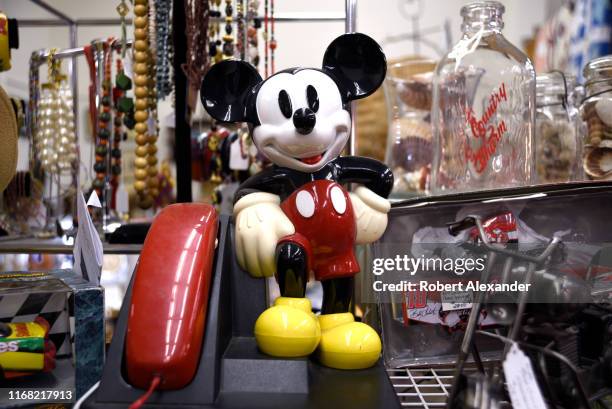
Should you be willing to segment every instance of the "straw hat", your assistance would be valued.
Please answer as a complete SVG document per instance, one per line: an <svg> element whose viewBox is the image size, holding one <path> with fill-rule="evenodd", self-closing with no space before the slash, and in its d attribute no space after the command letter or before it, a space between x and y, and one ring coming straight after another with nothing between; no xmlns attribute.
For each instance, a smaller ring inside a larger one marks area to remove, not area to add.
<svg viewBox="0 0 612 409"><path fill-rule="evenodd" d="M17 162L17 150L18 130L15 112L12 104L10 98L1 86L0 89L0 192L4 190L15 174Z"/></svg>

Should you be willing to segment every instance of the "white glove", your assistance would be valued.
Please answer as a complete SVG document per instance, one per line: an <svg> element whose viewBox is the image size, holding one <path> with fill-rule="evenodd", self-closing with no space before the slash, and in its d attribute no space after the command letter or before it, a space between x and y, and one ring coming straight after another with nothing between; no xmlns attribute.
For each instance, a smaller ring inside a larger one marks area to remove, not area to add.
<svg viewBox="0 0 612 409"><path fill-rule="evenodd" d="M354 212L357 226L356 244L365 244L374 242L382 236L387 226L387 214L390 209L390 204L388 200L382 197L365 187L359 186L355 191L350 193L350 197Z"/></svg>
<svg viewBox="0 0 612 409"><path fill-rule="evenodd" d="M280 199L277 195L261 192L256 192L244 196L234 205L235 233L235 247L238 264L253 277L269 277L275 274L275 252L277 244L280 238L295 233L295 228L280 207Z"/></svg>

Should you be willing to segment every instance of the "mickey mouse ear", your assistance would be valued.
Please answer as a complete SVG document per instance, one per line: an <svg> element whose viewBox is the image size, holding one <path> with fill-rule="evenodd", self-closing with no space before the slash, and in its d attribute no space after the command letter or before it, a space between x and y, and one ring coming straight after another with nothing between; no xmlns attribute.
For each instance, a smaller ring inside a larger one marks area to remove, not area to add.
<svg viewBox="0 0 612 409"><path fill-rule="evenodd" d="M386 58L380 46L370 37L361 33L350 33L337 37L328 47L323 58L323 69L331 74L339 84L345 102L366 97L374 92L381 85L386 73Z"/></svg>
<svg viewBox="0 0 612 409"><path fill-rule="evenodd" d="M206 111L215 119L222 122L252 122L253 118L248 114L251 110L249 97L254 87L263 80L253 66L243 61L233 60L226 60L213 65L204 77L201 88L200 97Z"/></svg>

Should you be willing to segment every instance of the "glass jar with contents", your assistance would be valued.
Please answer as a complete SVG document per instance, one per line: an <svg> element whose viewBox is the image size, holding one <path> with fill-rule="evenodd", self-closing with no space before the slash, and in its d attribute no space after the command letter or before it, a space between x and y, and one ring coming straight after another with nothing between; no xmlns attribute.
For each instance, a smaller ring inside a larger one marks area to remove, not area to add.
<svg viewBox="0 0 612 409"><path fill-rule="evenodd" d="M554 183L580 180L580 159L582 142L579 133L579 121L578 110L574 107L573 91L576 85L575 77L567 76L560 72L553 72L536 76L536 121L535 136L537 183Z"/></svg>
<svg viewBox="0 0 612 409"><path fill-rule="evenodd" d="M583 71L585 82L585 97L580 108L580 113L586 129L584 143L582 164L586 177L591 180L612 180L612 56L606 56L589 61Z"/></svg>
<svg viewBox="0 0 612 409"><path fill-rule="evenodd" d="M388 65L387 75L384 84L389 126L385 161L394 172L394 183L393 196L403 197L428 194L433 150L430 117L432 98L432 78L436 63L430 60L409 59Z"/></svg>
<svg viewBox="0 0 612 409"><path fill-rule="evenodd" d="M497 2L488 1L468 4L461 9L463 37L439 63L434 74L433 89L432 121L434 133L434 158L432 168L432 189L434 193L460 192L530 185L535 174L533 142L535 113L535 73L532 63L525 54L505 39L502 34L504 6Z"/></svg>

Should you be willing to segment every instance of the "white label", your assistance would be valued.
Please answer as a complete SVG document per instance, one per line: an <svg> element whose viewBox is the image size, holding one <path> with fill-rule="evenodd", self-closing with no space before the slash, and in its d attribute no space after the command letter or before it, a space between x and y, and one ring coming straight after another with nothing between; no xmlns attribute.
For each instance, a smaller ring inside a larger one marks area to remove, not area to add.
<svg viewBox="0 0 612 409"><path fill-rule="evenodd" d="M242 152L240 135L232 143L230 147L230 154L229 165L230 169L235 170L249 170L250 161L247 152L244 152L244 158Z"/></svg>
<svg viewBox="0 0 612 409"><path fill-rule="evenodd" d="M103 246L99 235L88 211L82 190L77 193L77 213L79 223L73 251L74 259L74 268L75 272L94 284L98 286L100 278L103 259ZM99 200L97 195L94 190L88 201L94 205L97 200L99 206Z"/></svg>
<svg viewBox="0 0 612 409"><path fill-rule="evenodd" d="M531 362L527 356L521 351L515 343L511 347L503 363L503 368L512 405L514 409L547 409L545 402L537 382Z"/></svg>
<svg viewBox="0 0 612 409"><path fill-rule="evenodd" d="M456 291L448 292L450 291L441 292L442 308L443 311L449 311L471 309L473 297L472 296L472 291Z"/></svg>
<svg viewBox="0 0 612 409"><path fill-rule="evenodd" d="M87 206L90 206L100 208L102 207L101 203L97 194L95 190L93 190L87 202Z"/></svg>

